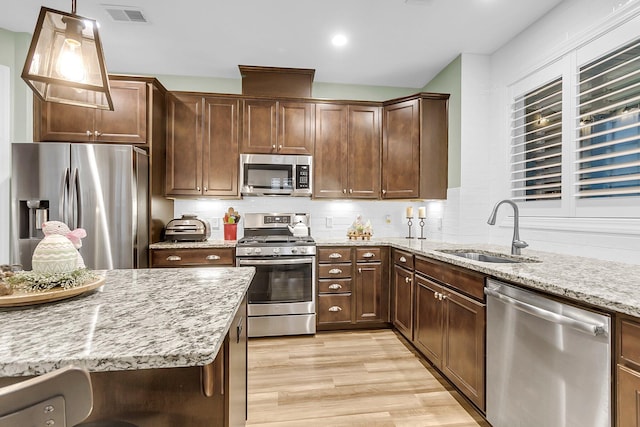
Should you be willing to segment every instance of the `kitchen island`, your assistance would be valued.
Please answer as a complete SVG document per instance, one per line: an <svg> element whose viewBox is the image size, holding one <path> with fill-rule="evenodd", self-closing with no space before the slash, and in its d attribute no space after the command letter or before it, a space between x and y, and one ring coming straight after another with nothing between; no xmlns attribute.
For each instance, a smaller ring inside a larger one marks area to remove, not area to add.
<svg viewBox="0 0 640 427"><path fill-rule="evenodd" d="M94 410L89 420L120 418L142 426L209 425L224 425L225 400L231 397L223 392L229 385L229 351L239 351L232 346L246 334L243 330L246 313L246 292L255 273L254 268L190 268L186 269L153 269L101 271L96 273L106 276L105 284L94 292L63 301L23 308L2 310L0 332L0 386L19 381L22 377L42 374L67 365L84 367L90 371L94 390ZM230 341L229 334L239 335ZM246 359L246 339L243 353Z"/></svg>

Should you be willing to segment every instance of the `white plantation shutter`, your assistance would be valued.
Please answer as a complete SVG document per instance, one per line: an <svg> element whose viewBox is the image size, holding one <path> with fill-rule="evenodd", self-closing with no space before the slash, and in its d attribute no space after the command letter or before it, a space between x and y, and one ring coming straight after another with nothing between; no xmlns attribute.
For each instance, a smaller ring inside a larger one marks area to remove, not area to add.
<svg viewBox="0 0 640 427"><path fill-rule="evenodd" d="M577 198L595 198L640 196L640 39L581 67L578 73L577 101L578 109L575 176L575 189L574 193Z"/></svg>
<svg viewBox="0 0 640 427"><path fill-rule="evenodd" d="M519 201L548 200L560 199L561 195L562 143L562 78L558 78L516 98L512 106L511 125L511 187L512 199Z"/></svg>

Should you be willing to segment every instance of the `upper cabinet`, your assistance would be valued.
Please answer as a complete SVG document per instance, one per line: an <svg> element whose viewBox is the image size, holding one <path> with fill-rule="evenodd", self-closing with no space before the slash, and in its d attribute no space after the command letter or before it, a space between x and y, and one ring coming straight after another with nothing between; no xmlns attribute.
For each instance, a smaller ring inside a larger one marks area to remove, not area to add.
<svg viewBox="0 0 640 427"><path fill-rule="evenodd" d="M316 108L316 137L314 161L314 198L357 198L378 199L380 191L380 106L372 105L318 104Z"/></svg>
<svg viewBox="0 0 640 427"><path fill-rule="evenodd" d="M117 80L111 77L110 82L111 93L114 105L113 111L95 109L41 101L34 97L34 137L36 141L111 143L119 143L144 145L149 143L151 120L151 99L153 89L146 80L137 80L132 77L127 80Z"/></svg>
<svg viewBox="0 0 640 427"><path fill-rule="evenodd" d="M239 157L238 145L239 121L239 99L235 97L218 97L187 93L171 93L167 103L167 152L166 195L171 196L201 196L238 197L238 179Z"/></svg>
<svg viewBox="0 0 640 427"><path fill-rule="evenodd" d="M300 154L309 155L313 154L314 141L315 109L315 102L260 99L244 99L243 104L243 115L241 153L268 154Z"/></svg>
<svg viewBox="0 0 640 427"><path fill-rule="evenodd" d="M435 199L446 199L448 166L448 94L441 94L422 93L415 96L391 101L384 104L383 111L382 172L382 199L408 199L412 198Z"/></svg>

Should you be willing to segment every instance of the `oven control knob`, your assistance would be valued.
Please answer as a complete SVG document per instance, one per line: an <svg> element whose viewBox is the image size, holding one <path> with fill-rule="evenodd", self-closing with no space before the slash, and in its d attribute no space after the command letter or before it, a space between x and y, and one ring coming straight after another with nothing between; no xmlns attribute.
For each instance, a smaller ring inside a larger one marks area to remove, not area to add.
<svg viewBox="0 0 640 427"><path fill-rule="evenodd" d="M258 254L262 252L261 248L255 248L255 253Z"/></svg>
<svg viewBox="0 0 640 427"><path fill-rule="evenodd" d="M274 254L278 254L280 252L280 248L275 247L274 249L273 247L273 252Z"/></svg>
<svg viewBox="0 0 640 427"><path fill-rule="evenodd" d="M253 248L246 248L246 252L247 254L251 254L253 252Z"/></svg>
<svg viewBox="0 0 640 427"><path fill-rule="evenodd" d="M307 252L307 248L303 247L301 249L300 247L300 251L301 253L305 253Z"/></svg>

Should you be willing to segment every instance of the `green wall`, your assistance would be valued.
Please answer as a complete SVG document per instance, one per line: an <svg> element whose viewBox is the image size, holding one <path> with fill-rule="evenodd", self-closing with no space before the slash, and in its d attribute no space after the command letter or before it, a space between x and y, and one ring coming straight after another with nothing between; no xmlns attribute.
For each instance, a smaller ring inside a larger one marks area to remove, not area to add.
<svg viewBox="0 0 640 427"><path fill-rule="evenodd" d="M448 156L448 187L453 188L460 187L461 183L461 80L462 64L461 55L460 55L444 68L444 69L422 88L422 91L429 92L450 93L449 103Z"/></svg>

